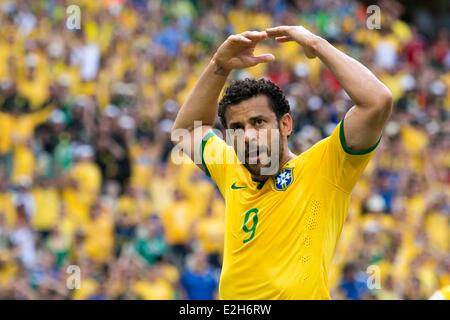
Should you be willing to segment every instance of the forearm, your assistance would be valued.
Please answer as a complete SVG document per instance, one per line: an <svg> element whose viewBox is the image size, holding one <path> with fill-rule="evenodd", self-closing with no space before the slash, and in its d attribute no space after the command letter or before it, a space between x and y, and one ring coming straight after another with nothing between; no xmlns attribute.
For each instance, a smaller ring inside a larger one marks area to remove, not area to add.
<svg viewBox="0 0 450 320"><path fill-rule="evenodd" d="M229 71L226 71L218 66L218 65L213 58L201 75L193 90L188 97L186 101L181 108L174 123L173 129L177 129L181 128L190 130L194 129L194 121L201 121L201 125L213 125L217 114L217 107L218 98L229 74Z"/></svg>
<svg viewBox="0 0 450 320"><path fill-rule="evenodd" d="M333 73L355 104L345 116L344 133L347 146L353 150L365 150L371 147L379 140L381 132L390 114L392 106L392 97L388 88L375 77L375 75L359 62L340 51L329 43L324 39L312 33L302 26L281 26L272 28L266 30L267 34L281 43L291 41L295 41L303 47L308 58L318 57Z"/></svg>
<svg viewBox="0 0 450 320"><path fill-rule="evenodd" d="M318 37L313 46L318 58L331 70L347 93L353 101L357 107L367 108L390 107L390 92L384 84L376 78L376 76L366 67L354 59L339 50L333 46L323 38Z"/></svg>

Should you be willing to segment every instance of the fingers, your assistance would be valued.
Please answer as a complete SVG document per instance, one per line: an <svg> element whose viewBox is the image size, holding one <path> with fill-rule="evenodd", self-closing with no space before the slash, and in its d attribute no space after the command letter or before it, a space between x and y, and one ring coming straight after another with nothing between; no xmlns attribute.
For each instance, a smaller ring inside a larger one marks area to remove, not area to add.
<svg viewBox="0 0 450 320"><path fill-rule="evenodd" d="M268 36L266 32L267 31L246 31L242 33L241 34L241 35L253 41L260 41L266 39Z"/></svg>
<svg viewBox="0 0 450 320"><path fill-rule="evenodd" d="M249 45L253 44L252 40L240 34L235 34L237 35L232 35L228 37L228 40L233 43L245 44L249 44Z"/></svg>
<svg viewBox="0 0 450 320"><path fill-rule="evenodd" d="M246 31L242 33L229 36L229 41L236 44L245 45L253 45L257 42L264 40L268 38L267 33L264 31Z"/></svg>
<svg viewBox="0 0 450 320"><path fill-rule="evenodd" d="M249 66L254 66L261 63L267 63L272 61L276 58L271 54L264 54L260 55L252 57L251 61L251 65Z"/></svg>
<svg viewBox="0 0 450 320"><path fill-rule="evenodd" d="M280 43L289 42L289 41L293 41L292 37L288 36L282 36L280 37L276 37L275 40Z"/></svg>
<svg viewBox="0 0 450 320"><path fill-rule="evenodd" d="M267 32L268 37L278 37L287 36L289 35L288 32L290 29L290 27L288 26L278 26L280 27L275 27L266 29L266 34Z"/></svg>
<svg viewBox="0 0 450 320"><path fill-rule="evenodd" d="M276 60L275 59L274 55L270 54L262 54L254 57L258 64L259 63L265 63L270 62L274 60Z"/></svg>

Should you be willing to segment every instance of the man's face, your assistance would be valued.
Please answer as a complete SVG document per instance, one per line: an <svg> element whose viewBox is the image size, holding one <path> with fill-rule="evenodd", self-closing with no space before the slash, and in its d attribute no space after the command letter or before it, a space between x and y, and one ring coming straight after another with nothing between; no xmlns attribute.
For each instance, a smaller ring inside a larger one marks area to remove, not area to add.
<svg viewBox="0 0 450 320"><path fill-rule="evenodd" d="M259 95L234 105L228 107L225 114L228 129L234 130L238 130L235 134L236 139L233 142L233 146L239 159L253 176L271 175L265 174L263 168L269 169L276 161L276 171L271 174L278 172L280 160L284 150L283 146L283 142L287 137L285 130L280 130L280 124L284 128L283 121L278 121L276 115L269 104L269 98L264 95ZM288 114L287 117L292 121ZM243 142L238 140L242 138Z"/></svg>

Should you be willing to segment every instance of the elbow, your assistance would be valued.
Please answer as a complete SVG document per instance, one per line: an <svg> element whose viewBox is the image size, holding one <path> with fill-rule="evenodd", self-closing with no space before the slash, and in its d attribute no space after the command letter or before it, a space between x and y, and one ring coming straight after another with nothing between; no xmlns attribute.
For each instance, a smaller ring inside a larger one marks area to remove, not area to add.
<svg viewBox="0 0 450 320"><path fill-rule="evenodd" d="M170 138L172 143L177 144L179 141L179 137L177 133L179 132L180 126L178 125L176 120L175 120L170 131Z"/></svg>
<svg viewBox="0 0 450 320"><path fill-rule="evenodd" d="M388 109L391 110L392 108L393 102L393 98L391 90L385 86L384 87L382 91L381 89L380 97L381 95L382 105L383 107Z"/></svg>
<svg viewBox="0 0 450 320"><path fill-rule="evenodd" d="M381 89L378 91L377 96L378 97L377 102L375 105L376 110L377 110L380 115L380 119L381 118L385 121L388 119L392 111L393 107L393 99L391 91L387 87L383 85Z"/></svg>
<svg viewBox="0 0 450 320"><path fill-rule="evenodd" d="M174 125L171 130L170 132L170 136L171 142L175 145L179 143L180 141L179 128Z"/></svg>
<svg viewBox="0 0 450 320"><path fill-rule="evenodd" d="M176 145L181 142L186 138L184 137L189 137L192 129L192 127L187 125L180 124L176 121L175 121L170 131L170 136L171 142L175 145Z"/></svg>

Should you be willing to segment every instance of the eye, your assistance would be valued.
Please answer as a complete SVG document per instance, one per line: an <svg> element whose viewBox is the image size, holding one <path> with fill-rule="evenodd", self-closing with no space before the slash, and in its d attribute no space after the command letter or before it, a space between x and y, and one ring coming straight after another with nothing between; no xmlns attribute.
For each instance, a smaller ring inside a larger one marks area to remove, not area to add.
<svg viewBox="0 0 450 320"><path fill-rule="evenodd" d="M255 122L256 125L260 125L264 124L265 121L262 119L256 119Z"/></svg>

